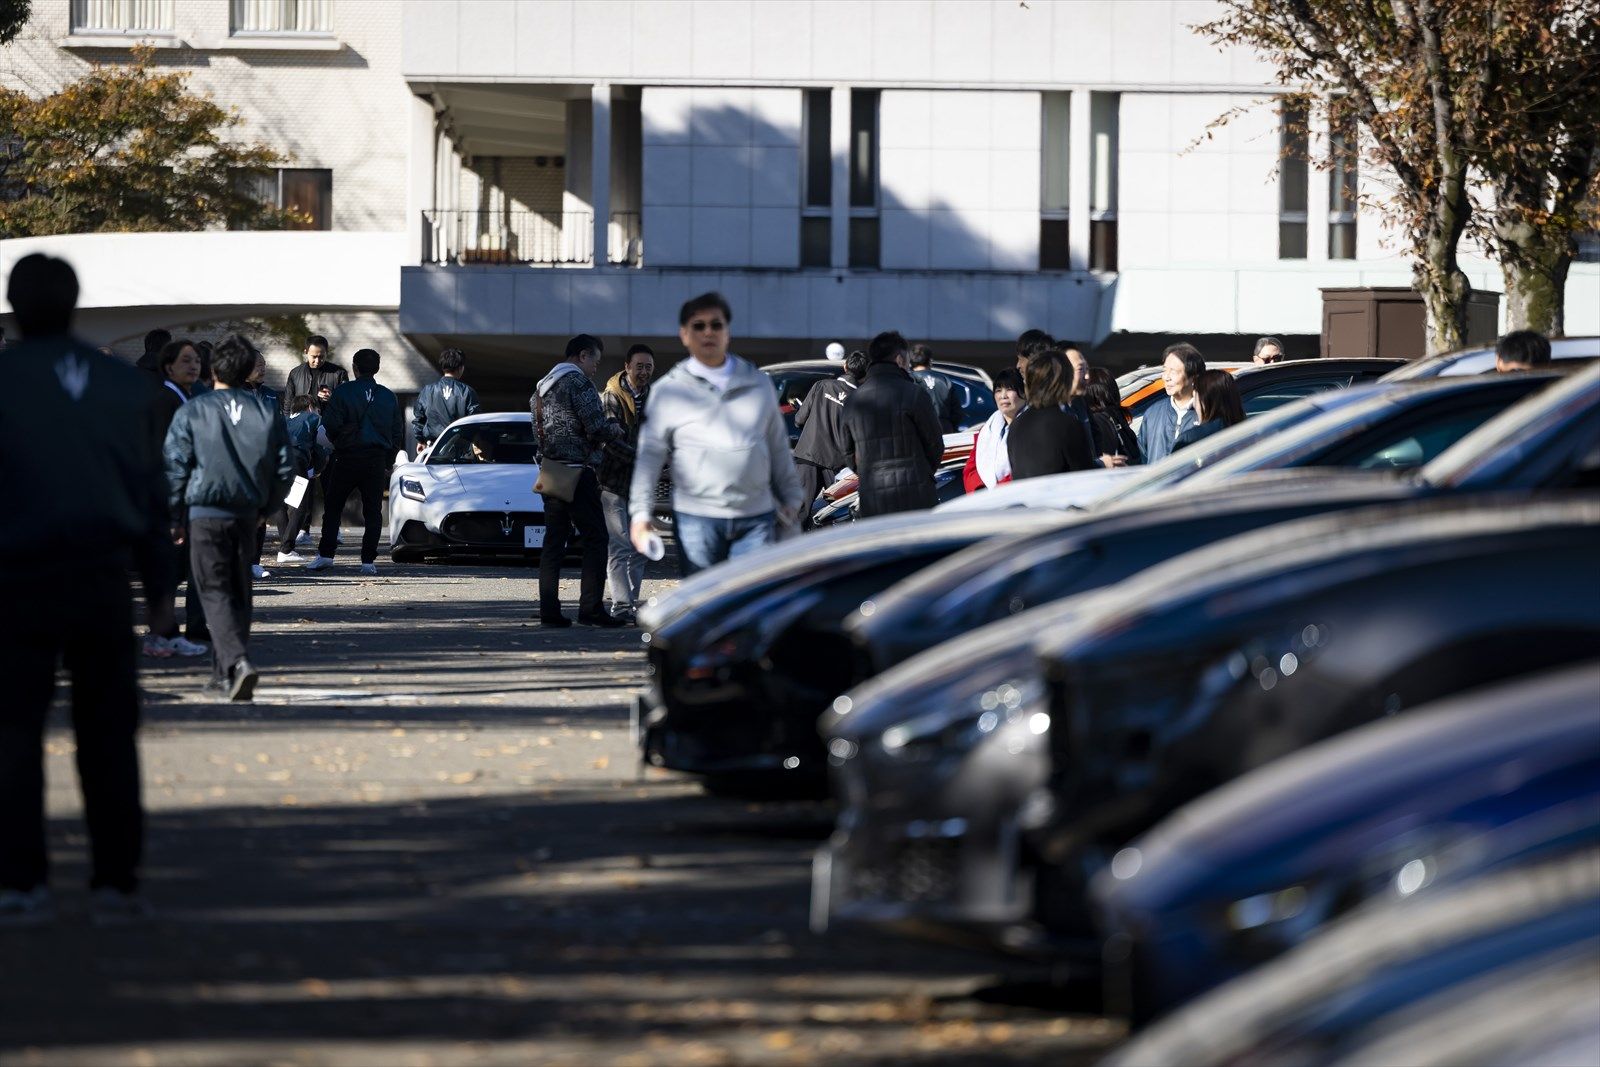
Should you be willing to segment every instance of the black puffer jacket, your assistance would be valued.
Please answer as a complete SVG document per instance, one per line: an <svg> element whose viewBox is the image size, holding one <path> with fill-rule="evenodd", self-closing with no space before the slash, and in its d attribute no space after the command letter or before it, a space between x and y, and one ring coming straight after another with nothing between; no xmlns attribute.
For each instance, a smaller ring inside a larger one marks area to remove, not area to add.
<svg viewBox="0 0 1600 1067"><path fill-rule="evenodd" d="M280 409L286 416L290 413L293 400L298 396L309 396L312 400L312 407L320 409L323 402L316 396L323 387L331 392L350 380L348 373L344 368L325 359L315 371L307 363L301 363L291 370L286 380L285 390L279 399Z"/></svg>
<svg viewBox="0 0 1600 1067"><path fill-rule="evenodd" d="M937 503L933 478L944 448L938 417L928 391L893 363L877 363L869 367L864 381L850 398L843 411L845 451L860 479L860 516L865 517L930 507Z"/></svg>
<svg viewBox="0 0 1600 1067"><path fill-rule="evenodd" d="M793 453L796 460L809 463L829 471L835 471L851 463L844 447L843 413L847 402L858 387L843 377L821 381L813 385L795 417L795 424L802 431Z"/></svg>

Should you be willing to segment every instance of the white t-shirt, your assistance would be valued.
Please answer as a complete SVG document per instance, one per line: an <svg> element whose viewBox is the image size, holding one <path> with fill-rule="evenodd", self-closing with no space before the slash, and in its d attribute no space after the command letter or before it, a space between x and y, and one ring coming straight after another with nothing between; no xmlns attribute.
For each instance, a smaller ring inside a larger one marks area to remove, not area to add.
<svg viewBox="0 0 1600 1067"><path fill-rule="evenodd" d="M706 365L692 356L685 362L688 372L711 384L720 392L726 390L730 384L734 371L733 355L729 354L720 366L713 368Z"/></svg>

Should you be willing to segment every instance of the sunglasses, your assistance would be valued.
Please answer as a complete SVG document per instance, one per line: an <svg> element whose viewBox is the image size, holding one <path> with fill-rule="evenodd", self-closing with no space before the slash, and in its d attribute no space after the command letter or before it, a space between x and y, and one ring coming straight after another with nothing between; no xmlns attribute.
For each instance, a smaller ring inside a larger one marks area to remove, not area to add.
<svg viewBox="0 0 1600 1067"><path fill-rule="evenodd" d="M707 322L702 320L690 321L689 328L692 332L699 333L708 331L713 332L722 332L726 327L726 323L719 319Z"/></svg>

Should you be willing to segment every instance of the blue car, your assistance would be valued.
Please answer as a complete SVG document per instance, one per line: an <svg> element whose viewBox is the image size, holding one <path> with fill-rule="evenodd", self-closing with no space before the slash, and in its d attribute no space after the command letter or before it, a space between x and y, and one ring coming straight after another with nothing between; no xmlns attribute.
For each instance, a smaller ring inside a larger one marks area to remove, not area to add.
<svg viewBox="0 0 1600 1067"><path fill-rule="evenodd" d="M1394 1058L1394 1045L1380 1058L1387 1038L1412 1030L1406 1049L1418 1050L1417 1026L1438 1025L1451 1010L1476 1000L1485 1010L1498 1011L1503 1003L1527 1016L1524 994L1550 979L1563 1008L1571 1011L1570 988L1584 996L1595 986L1594 963L1600 955L1600 852L1589 850L1572 856L1504 871L1455 888L1383 905L1352 915L1291 952L1203 996L1159 1022L1102 1061L1104 1067L1216 1067L1243 1064L1365 1064L1392 1063L1505 1064L1519 1061L1519 1055L1495 1056L1492 1041L1453 1059ZM1546 1018L1521 1035L1547 1050L1584 1049L1584 1020ZM1584 1059L1533 1060L1545 1064L1584 1063ZM1435 1038L1453 1039L1451 1032L1434 1030ZM1505 1050L1507 1035L1501 1032L1497 1043Z"/></svg>
<svg viewBox="0 0 1600 1067"><path fill-rule="evenodd" d="M1451 885L1538 855L1600 844L1600 661L1472 693L1325 742L1259 769L1186 806L1116 855L1092 888L1106 942L1108 1001L1140 1024L1302 942L1347 910Z"/></svg>

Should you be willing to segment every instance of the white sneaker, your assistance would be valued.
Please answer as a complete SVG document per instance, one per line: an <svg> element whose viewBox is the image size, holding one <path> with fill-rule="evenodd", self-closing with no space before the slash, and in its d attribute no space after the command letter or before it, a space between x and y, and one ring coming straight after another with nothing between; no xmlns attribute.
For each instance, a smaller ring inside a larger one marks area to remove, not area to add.
<svg viewBox="0 0 1600 1067"><path fill-rule="evenodd" d="M270 577L270 572L266 570L259 564L253 564L251 568L253 577L258 580Z"/></svg>
<svg viewBox="0 0 1600 1067"><path fill-rule="evenodd" d="M278 564L295 563L305 563L305 558L296 551L283 552L279 551L276 558Z"/></svg>
<svg viewBox="0 0 1600 1067"><path fill-rule="evenodd" d="M148 901L137 892L126 893L106 886L93 891L91 895L90 908L91 921L97 926L121 925L140 922L152 917L152 909Z"/></svg>
<svg viewBox="0 0 1600 1067"><path fill-rule="evenodd" d="M147 634L142 643L142 650L144 654L156 658L171 658L174 654L174 650L169 640L153 634Z"/></svg>
<svg viewBox="0 0 1600 1067"><path fill-rule="evenodd" d="M309 571L315 571L330 568L335 561L330 557L319 555L306 565L305 569Z"/></svg>
<svg viewBox="0 0 1600 1067"><path fill-rule="evenodd" d="M379 573L375 563L363 563L360 567L360 574L368 576L375 576Z"/></svg>
<svg viewBox="0 0 1600 1067"><path fill-rule="evenodd" d="M193 641L181 635L178 635L166 640L167 646L170 650L170 654L186 657L197 657L209 654L211 648L207 644Z"/></svg>
<svg viewBox="0 0 1600 1067"><path fill-rule="evenodd" d="M0 927L27 927L47 924L55 918L54 904L48 887L41 885L26 891L10 889L0 890Z"/></svg>

